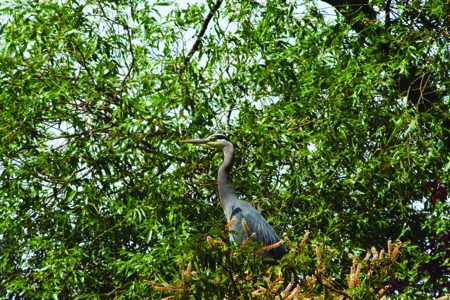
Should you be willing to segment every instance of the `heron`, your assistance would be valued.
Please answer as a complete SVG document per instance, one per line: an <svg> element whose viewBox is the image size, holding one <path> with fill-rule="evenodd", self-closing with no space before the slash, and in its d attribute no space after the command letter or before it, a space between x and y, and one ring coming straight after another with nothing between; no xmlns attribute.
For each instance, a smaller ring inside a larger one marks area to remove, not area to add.
<svg viewBox="0 0 450 300"><path fill-rule="evenodd" d="M280 242L280 238L264 217L261 214L251 203L239 199L232 185L230 173L235 161L235 146L224 134L214 134L204 139L186 140L180 142L206 146L212 149L222 150L224 154L224 160L218 171L218 183L219 195L227 221L229 222L236 216L236 220L229 228L240 235L230 234L230 240L239 242L241 244L249 237L242 223L243 218L250 229L250 237L253 242L258 243L262 242L264 246L269 246ZM267 251L260 252L265 264L273 264L284 256L287 252L284 245L281 242L280 245ZM287 268L294 273L295 278L297 277L293 266Z"/></svg>

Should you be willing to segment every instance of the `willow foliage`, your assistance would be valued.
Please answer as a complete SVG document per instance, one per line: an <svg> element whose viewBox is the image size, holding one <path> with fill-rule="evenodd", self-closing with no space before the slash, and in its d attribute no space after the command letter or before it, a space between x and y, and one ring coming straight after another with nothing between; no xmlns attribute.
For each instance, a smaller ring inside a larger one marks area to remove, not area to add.
<svg viewBox="0 0 450 300"><path fill-rule="evenodd" d="M237 194L257 207L279 234L288 237L293 254L282 263L297 266L302 280L298 292L312 296L339 297L336 290L353 298L379 299L381 295L422 299L450 294L448 282L449 229L446 189L450 181L449 40L449 4L441 0L406 1L325 1L336 8L337 19L328 20L312 1L209 1L181 8L169 2L121 1L15 1L2 5L0 34L0 296L4 298L138 298L189 297L210 299L252 294L260 286L282 285L276 272L255 283L264 266L250 250L220 240L226 221L218 198L216 176L223 154L179 145L180 139L205 137L215 132L225 133L237 146L237 158L232 177ZM398 260L390 255L378 260L373 255L386 248L389 237L399 248ZM260 297L280 297L285 285L273 294L259 290ZM365 264L360 261L373 246L376 250ZM303 249L299 246L306 231L311 233ZM171 8L169 15L160 15L163 6ZM351 279L360 265L360 280Z"/></svg>

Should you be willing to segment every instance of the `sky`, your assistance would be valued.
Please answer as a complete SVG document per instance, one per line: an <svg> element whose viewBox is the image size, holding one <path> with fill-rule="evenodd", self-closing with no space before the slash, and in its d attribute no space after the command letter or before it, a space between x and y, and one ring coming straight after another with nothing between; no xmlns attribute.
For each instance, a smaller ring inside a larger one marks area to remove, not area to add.
<svg viewBox="0 0 450 300"><path fill-rule="evenodd" d="M325 17L332 19L336 18L335 12L333 7L326 3L321 1L317 1L318 6L319 10L320 10L324 13ZM181 9L186 8L189 4L193 4L199 2L203 3L207 1L203 0L178 0L176 1L175 1L179 6ZM159 12L160 12L162 16L164 16L168 14L172 8L171 6L159 6ZM150 3L154 3L157 1L153 0L150 0Z"/></svg>

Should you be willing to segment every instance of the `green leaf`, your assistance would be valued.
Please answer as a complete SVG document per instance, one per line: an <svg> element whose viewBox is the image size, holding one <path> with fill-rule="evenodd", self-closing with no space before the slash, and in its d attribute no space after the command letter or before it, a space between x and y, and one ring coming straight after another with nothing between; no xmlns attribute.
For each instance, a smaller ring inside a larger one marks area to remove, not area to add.
<svg viewBox="0 0 450 300"><path fill-rule="evenodd" d="M218 228L214 228L210 230L209 233L212 236L222 236L224 234L223 230L217 229Z"/></svg>

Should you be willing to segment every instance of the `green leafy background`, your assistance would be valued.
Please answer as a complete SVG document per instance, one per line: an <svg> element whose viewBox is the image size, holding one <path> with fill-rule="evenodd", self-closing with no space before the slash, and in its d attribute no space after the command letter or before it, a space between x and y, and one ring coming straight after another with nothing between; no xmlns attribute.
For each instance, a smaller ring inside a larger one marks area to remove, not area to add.
<svg viewBox="0 0 450 300"><path fill-rule="evenodd" d="M450 155L449 68L449 6L443 1L396 1L387 12L385 1L368 1L369 12L335 3L337 19L326 19L314 1L223 1L215 12L196 52L187 54L215 2L205 2L180 8L172 3L131 1L85 1L12 1L1 8L3 16L0 31L0 161L0 296L6 298L160 298L171 295L151 288L146 281L173 282L179 275L178 259L189 260L196 255L193 246L214 228L223 229L226 223L218 197L216 175L223 154L179 144L179 140L224 132L236 145L237 157L232 176L237 195L256 206L279 234L298 242L309 229L312 242L331 246L337 254L333 269L336 278L344 278L351 263L346 254L384 248L389 238L410 242L404 255L402 276L412 278L404 297L429 299L449 291L417 274L420 263L431 260L426 251L430 234L448 232L448 202L431 206L425 182L449 182ZM197 296L211 298L215 291L207 288ZM165 17L158 11L169 5L171 12ZM210 261L211 273L216 264Z"/></svg>

